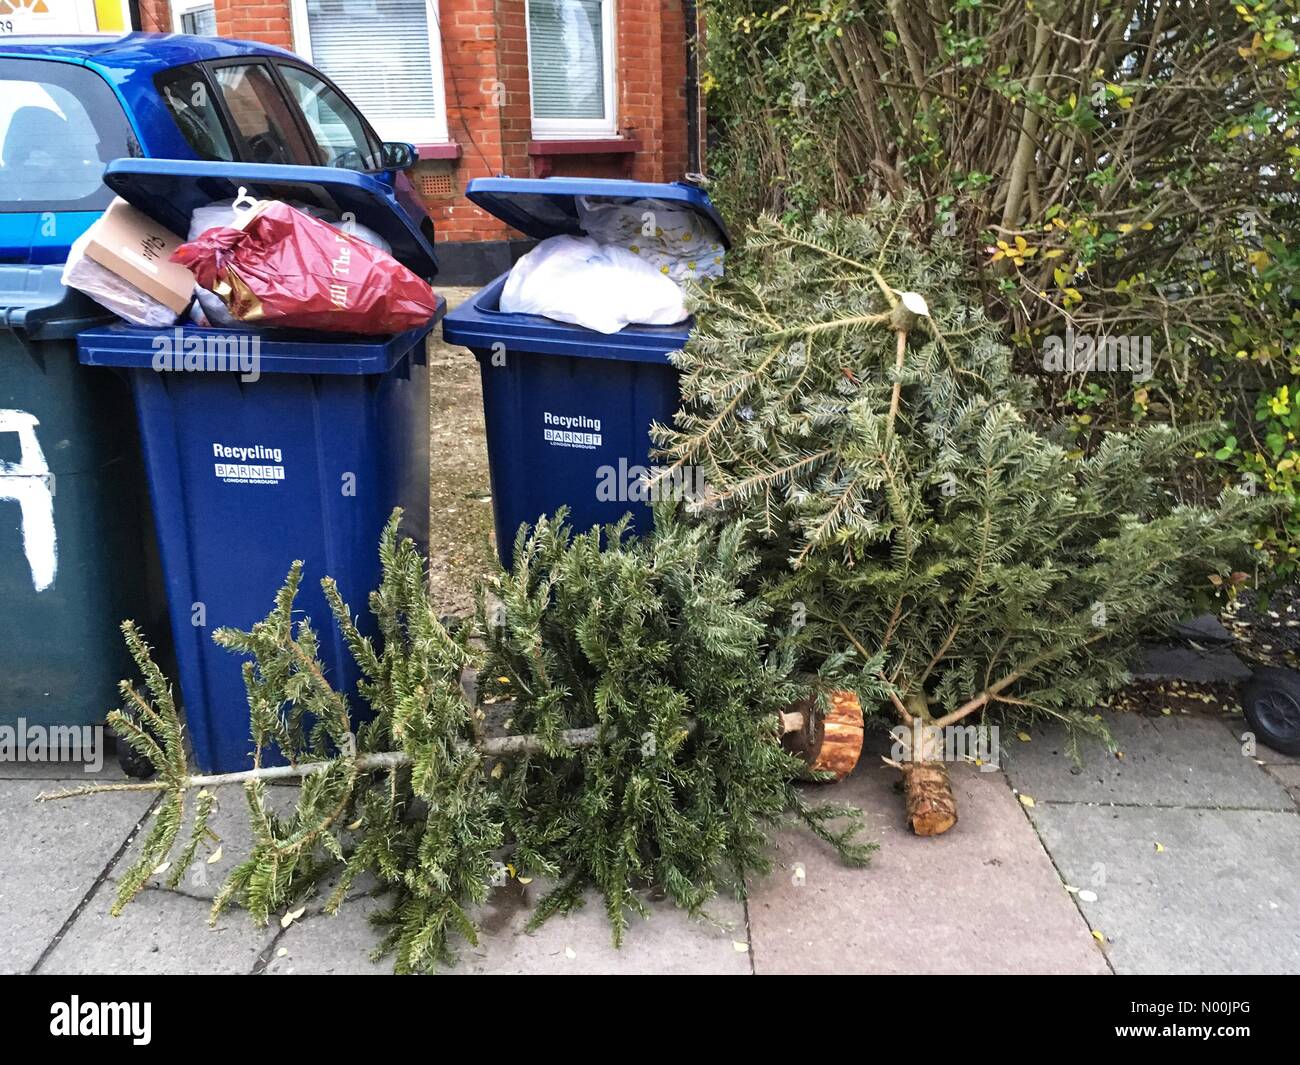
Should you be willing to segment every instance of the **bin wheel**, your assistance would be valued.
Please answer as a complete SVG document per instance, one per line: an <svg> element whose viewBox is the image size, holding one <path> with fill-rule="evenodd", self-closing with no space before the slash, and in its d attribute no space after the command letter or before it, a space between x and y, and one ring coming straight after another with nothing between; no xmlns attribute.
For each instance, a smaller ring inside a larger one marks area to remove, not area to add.
<svg viewBox="0 0 1300 1065"><path fill-rule="evenodd" d="M1244 714L1248 724L1259 740L1280 753L1289 754L1300 754L1300 674L1288 669L1269 667L1257 669L1243 688L1241 698Z"/></svg>
<svg viewBox="0 0 1300 1065"><path fill-rule="evenodd" d="M129 777L137 779L147 779L153 776L156 770L151 760L135 751L129 744L119 738L117 742L117 761L123 772Z"/></svg>

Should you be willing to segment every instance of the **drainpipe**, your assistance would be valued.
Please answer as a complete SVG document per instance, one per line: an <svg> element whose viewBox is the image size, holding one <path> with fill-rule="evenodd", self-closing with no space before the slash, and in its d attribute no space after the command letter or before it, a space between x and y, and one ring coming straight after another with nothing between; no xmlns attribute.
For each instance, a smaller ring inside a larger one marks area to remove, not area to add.
<svg viewBox="0 0 1300 1065"><path fill-rule="evenodd" d="M700 108L698 32L699 24L697 0L683 0L683 9L685 30L686 65L685 86L686 124L688 144L687 180L695 180L702 177L702 162L700 148Z"/></svg>

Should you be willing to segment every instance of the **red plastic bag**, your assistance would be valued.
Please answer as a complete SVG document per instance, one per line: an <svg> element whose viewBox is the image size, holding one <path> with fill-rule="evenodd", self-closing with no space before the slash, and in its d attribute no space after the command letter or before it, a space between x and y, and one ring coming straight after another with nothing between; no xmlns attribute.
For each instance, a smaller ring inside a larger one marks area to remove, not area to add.
<svg viewBox="0 0 1300 1065"><path fill-rule="evenodd" d="M360 334L395 334L427 323L437 309L437 300L429 284L380 249L279 201L265 201L252 210L240 228L211 228L176 250L170 259L188 267L201 285L217 294L235 318L253 325Z"/></svg>

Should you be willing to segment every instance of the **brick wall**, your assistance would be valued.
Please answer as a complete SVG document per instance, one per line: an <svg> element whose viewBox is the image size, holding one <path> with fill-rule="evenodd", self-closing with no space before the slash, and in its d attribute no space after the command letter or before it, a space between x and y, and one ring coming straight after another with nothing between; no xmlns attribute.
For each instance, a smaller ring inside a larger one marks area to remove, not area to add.
<svg viewBox="0 0 1300 1065"><path fill-rule="evenodd" d="M468 202L461 193L472 177L497 175L532 176L540 172L659 181L679 180L687 170L685 25L681 0L616 0L618 139L634 139L640 147L634 154L605 152L543 156L529 153L532 145L525 0L441 0L439 5L449 140L460 147L459 158L423 161L412 174L418 184L425 174L451 178L451 190L425 198L440 241L500 240L514 235L505 225ZM218 31L223 36L266 42L288 48L293 46L289 0L215 0ZM170 11L166 0L140 0L144 29L170 31Z"/></svg>
<svg viewBox="0 0 1300 1065"><path fill-rule="evenodd" d="M290 6L287 0L265 0L249 3L244 0L214 0L219 35L237 39L254 40L286 48L293 48Z"/></svg>
<svg viewBox="0 0 1300 1065"><path fill-rule="evenodd" d="M139 0L139 6L143 29L158 32L171 32L172 27L169 0Z"/></svg>

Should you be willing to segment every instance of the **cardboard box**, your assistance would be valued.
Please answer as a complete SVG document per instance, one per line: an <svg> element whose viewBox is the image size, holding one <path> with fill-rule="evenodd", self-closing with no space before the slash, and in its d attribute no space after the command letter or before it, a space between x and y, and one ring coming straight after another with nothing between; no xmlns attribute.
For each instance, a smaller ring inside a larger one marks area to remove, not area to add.
<svg viewBox="0 0 1300 1065"><path fill-rule="evenodd" d="M196 280L186 267L169 261L172 253L185 241L120 198L116 198L90 230L85 256L114 273L179 315L190 305Z"/></svg>

